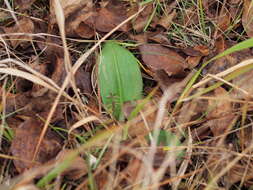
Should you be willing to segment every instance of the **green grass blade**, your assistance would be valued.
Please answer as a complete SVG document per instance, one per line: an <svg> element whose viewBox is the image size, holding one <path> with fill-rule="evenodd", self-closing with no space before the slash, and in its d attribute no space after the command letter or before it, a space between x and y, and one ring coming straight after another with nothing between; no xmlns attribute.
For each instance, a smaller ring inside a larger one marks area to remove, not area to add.
<svg viewBox="0 0 253 190"><path fill-rule="evenodd" d="M53 169L46 175L38 181L37 186L37 187L41 188L48 184L54 179L58 176L69 167L70 167L74 160L79 154L81 152L95 146L105 140L112 137L112 135L116 134L117 132L121 130L122 129L118 126L113 126L109 128L98 133L87 141L87 142L77 149L69 153L68 154L62 162L58 163L57 164L54 169Z"/></svg>
<svg viewBox="0 0 253 190"><path fill-rule="evenodd" d="M234 79L247 72L248 72L253 69L253 64L249 64L251 65L248 65L237 70L229 74L225 77L224 76L224 80L229 81ZM215 89L219 87L224 84L224 83L220 81L208 87L193 95L186 98L188 100L192 100L190 99L196 98Z"/></svg>
<svg viewBox="0 0 253 190"><path fill-rule="evenodd" d="M198 78L201 73L201 72L205 66L206 66L211 62L217 59L235 52L243 50L248 48L253 47L253 38L249 38L251 39L246 40L235 45L221 53L211 59L203 64L201 67L195 74L189 82L185 88L177 102L176 107L177 108L183 100L188 93L189 93L192 86Z"/></svg>

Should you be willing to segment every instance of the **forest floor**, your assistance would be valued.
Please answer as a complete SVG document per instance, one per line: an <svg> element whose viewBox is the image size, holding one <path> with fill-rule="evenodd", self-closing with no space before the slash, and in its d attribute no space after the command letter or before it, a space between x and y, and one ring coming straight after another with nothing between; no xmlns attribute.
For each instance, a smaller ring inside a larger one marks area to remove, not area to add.
<svg viewBox="0 0 253 190"><path fill-rule="evenodd" d="M253 106L253 4L252 0L54 0L0 0L0 115L0 190L73 190L98 190L102 189L113 190L143 189L176 190L253 189Z"/></svg>

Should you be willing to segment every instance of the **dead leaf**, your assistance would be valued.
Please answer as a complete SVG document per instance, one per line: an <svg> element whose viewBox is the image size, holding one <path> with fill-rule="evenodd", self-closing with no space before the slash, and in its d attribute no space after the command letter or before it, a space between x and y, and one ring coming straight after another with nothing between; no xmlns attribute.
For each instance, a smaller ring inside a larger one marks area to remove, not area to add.
<svg viewBox="0 0 253 190"><path fill-rule="evenodd" d="M153 128L153 125L155 121L156 113L156 109L157 109L154 102L152 101L150 101L144 105L142 111L139 112L142 114L138 114L138 115L134 120L129 123L129 127L128 134L132 137L144 136L148 134ZM134 104L133 102L128 102L124 104L123 111L126 118L129 117L134 108L136 107L137 103L140 103L140 101L138 101Z"/></svg>
<svg viewBox="0 0 253 190"><path fill-rule="evenodd" d="M85 160L79 156L72 161L72 162L71 166L66 169L62 174L63 175L67 177L67 178L72 180L76 180L87 174L88 170L87 166L86 165ZM62 162L66 157L70 152L71 154L71 150L70 150L65 149L58 153L56 160L56 162Z"/></svg>
<svg viewBox="0 0 253 190"><path fill-rule="evenodd" d="M248 127L240 129L241 130L236 133L236 134L238 138L239 142L241 146L241 149L245 149L245 147L249 147L251 145L253 137L253 131L252 126L248 126Z"/></svg>
<svg viewBox="0 0 253 190"><path fill-rule="evenodd" d="M243 184L247 187L249 187L253 185L253 164L251 160L247 159L242 159L242 160L231 168L228 173L226 177L226 181L230 183L230 186L238 182L241 182L243 178Z"/></svg>
<svg viewBox="0 0 253 190"><path fill-rule="evenodd" d="M233 79L232 83L236 86L250 94L252 94L253 93L253 89L251 83L252 85L253 79L253 72L252 70L247 72L246 73L239 76L234 79ZM240 99L245 99L247 100L249 98L248 95L238 90L234 89L233 90L231 94L232 99L233 98Z"/></svg>
<svg viewBox="0 0 253 190"><path fill-rule="evenodd" d="M184 102L176 119L177 120L177 124L182 125L188 125L188 122L190 126L191 125L193 125L189 123L192 121L196 121L200 119L199 118L203 117L203 114L206 110L208 105L206 100L204 100L198 99L187 102ZM201 137L203 131L206 131L202 129L199 129L202 127L198 127L196 131L194 128L193 137Z"/></svg>
<svg viewBox="0 0 253 190"><path fill-rule="evenodd" d="M125 177L128 179L128 183L131 184L135 184L136 181L138 176L139 171L141 167L142 163L140 160L135 158L136 159L131 159L128 164L128 165L124 170L123 172Z"/></svg>
<svg viewBox="0 0 253 190"><path fill-rule="evenodd" d="M249 37L253 37L253 18L252 20L253 16L253 5L252 0L244 0L243 13L242 18L242 22L244 29Z"/></svg>
<svg viewBox="0 0 253 190"><path fill-rule="evenodd" d="M72 14L78 14L77 12L81 10L89 4L92 4L92 1L90 0L61 0L60 3L63 10L66 21ZM57 23L56 19L54 3L54 0L50 0L50 20L51 24L53 24Z"/></svg>
<svg viewBox="0 0 253 190"><path fill-rule="evenodd" d="M253 57L253 53L251 49L246 49L241 51L235 52L231 54L218 59L214 62L210 63L205 70L205 72L213 74L217 74L236 65L245 60ZM250 85L252 81L253 71L249 71L232 80L232 84L245 91L249 93L250 95L253 91L251 85ZM234 88L231 94L231 98L243 99L247 99L248 98L246 94L242 92L235 89ZM227 42L222 43L222 39L218 44L217 47L217 51L218 53L223 51L232 45L234 45Z"/></svg>
<svg viewBox="0 0 253 190"><path fill-rule="evenodd" d="M143 30L147 23L149 18L153 11L153 6L152 4L148 4L142 12L132 21L132 25L133 29L137 32L141 32ZM129 16L131 13L131 15L135 13L138 9L138 7L134 7L134 9L133 7L129 13Z"/></svg>
<svg viewBox="0 0 253 190"><path fill-rule="evenodd" d="M178 82L182 80L182 77L172 76L168 76L168 74L163 70L158 70L156 71L155 72L153 78L158 82L162 90L164 91L171 85L176 82Z"/></svg>
<svg viewBox="0 0 253 190"><path fill-rule="evenodd" d="M241 158L239 162L233 165L219 180L221 183L221 179L228 190L232 188L230 187L236 183L241 182L243 178L243 185L247 187L252 185L253 183L252 181L253 177L252 173L253 171L253 166L252 162L253 161L248 158ZM209 156L208 158L207 165L211 165L208 169L208 170L210 177L214 177L215 175L223 170L225 166L229 165L231 162L235 157L234 155L229 152L230 151L234 151L235 147L231 144L223 144L218 146L223 149L219 150L217 149L209 150L208 151ZM216 142L213 143L208 146L216 147L218 147L217 146ZM223 151L226 150L228 151Z"/></svg>
<svg viewBox="0 0 253 190"><path fill-rule="evenodd" d="M232 22L234 22L235 24L236 19L240 16L242 8L243 2L243 0L228 0L227 6L228 6L229 13L232 20ZM234 27L235 29L239 24L239 23Z"/></svg>
<svg viewBox="0 0 253 190"><path fill-rule="evenodd" d="M138 43L146 43L148 38L148 37L147 33L143 33L135 35L134 35L130 33L129 35L129 39L130 38Z"/></svg>
<svg viewBox="0 0 253 190"><path fill-rule="evenodd" d="M207 1L202 1L203 7L207 16L208 17L210 18L208 19L212 19L216 18L217 10L217 6L219 6L219 2L215 0L205 0Z"/></svg>
<svg viewBox="0 0 253 190"><path fill-rule="evenodd" d="M95 176L95 178L96 184L98 189L106 189L108 181L109 176L109 172L106 170L102 170L99 174ZM86 189L88 190L88 188ZM86 190L85 188L84 190Z"/></svg>
<svg viewBox="0 0 253 190"><path fill-rule="evenodd" d="M76 34L81 37L84 38L88 38L88 39L94 36L94 30L88 25L83 22L81 22L76 28L72 28L73 29L74 29ZM69 34L71 34L72 33L67 30L66 32ZM71 29L71 25L70 27ZM72 35L68 35L70 36Z"/></svg>
<svg viewBox="0 0 253 190"><path fill-rule="evenodd" d="M190 56L186 58L187 64L188 62L188 67L191 69L195 68L195 67L200 63L202 56L198 56L192 57Z"/></svg>
<svg viewBox="0 0 253 190"><path fill-rule="evenodd" d="M197 56L195 57L202 56L200 57L205 56L206 56L210 54L210 50L209 47L202 45L197 45L193 47L187 47L181 50L184 52L184 53L190 56Z"/></svg>
<svg viewBox="0 0 253 190"><path fill-rule="evenodd" d="M209 179L214 177L221 172L224 168L224 166L226 166L233 160L234 156L228 151L223 151L226 150L233 150L233 147L230 146L226 144L219 144L218 146L220 149L213 149L208 150L208 154L209 156L207 162ZM209 147L217 147L217 143L215 140L213 143L208 144ZM229 172L225 173L227 174L224 174L223 178L227 176ZM221 178L216 182L219 182L223 179ZM226 182L230 182L230 180L226 180ZM222 150L223 147L224 150ZM225 184L228 185L230 184ZM228 189L230 188L225 188Z"/></svg>
<svg viewBox="0 0 253 190"><path fill-rule="evenodd" d="M182 24L187 27L188 26L193 25L193 26L197 25L199 21L198 16L198 14L196 10L196 6L192 6L192 7L183 10L183 22Z"/></svg>
<svg viewBox="0 0 253 190"><path fill-rule="evenodd" d="M216 74L225 70L233 66L234 66L242 61L253 57L253 52L249 49L244 49L246 50L239 51L223 57L218 59L214 62L210 63L208 66L207 72L212 74ZM219 53L232 46L234 44L230 44L230 43L226 41L223 45L222 40L219 45L217 47L221 48L217 50L217 53Z"/></svg>
<svg viewBox="0 0 253 190"><path fill-rule="evenodd" d="M143 62L149 67L152 71L163 70L170 76L171 75L180 75L185 74L184 70L186 67L185 59L176 52L168 48L166 48L160 45L150 44L147 44L139 46L139 50L140 50Z"/></svg>
<svg viewBox="0 0 253 190"><path fill-rule="evenodd" d="M39 139L43 124L43 123L37 120L30 118L24 122L17 128L15 132L15 136L12 142L11 148L10 148L13 155L14 156L24 160L30 161L33 160L33 157L37 143ZM60 141L59 140L52 132L48 131L47 135L45 136L39 149L39 152L36 159L35 160L36 163L25 162L20 160L14 160L14 164L17 170L21 173L26 170L30 168L38 166L42 164L55 157L61 147Z"/></svg>
<svg viewBox="0 0 253 190"><path fill-rule="evenodd" d="M9 93L7 96L6 101L6 109L5 107L6 114L15 113L13 112L20 113L21 110L25 109L26 105L28 105L29 104L31 100L31 96L30 92L27 92L23 93L13 94Z"/></svg>
<svg viewBox="0 0 253 190"><path fill-rule="evenodd" d="M164 14L157 24L161 26L167 30L169 30L170 27L172 23L172 21L177 15L177 14L176 10L173 10L169 15L165 14Z"/></svg>
<svg viewBox="0 0 253 190"><path fill-rule="evenodd" d="M92 93L91 80L91 76L90 72L85 71L83 67L80 67L76 73L75 76L75 80L77 88L79 89L81 93L87 94L91 94Z"/></svg>
<svg viewBox="0 0 253 190"><path fill-rule="evenodd" d="M92 0L88 0L84 1L80 0L75 0L69 1L63 0L60 2L63 9L65 18L66 32L67 36L74 37L90 38L94 36L96 30L102 32L108 32L118 25L126 19L127 19L127 9L124 3L115 1L109 1L103 6L99 8L95 9L95 5ZM56 19L53 0L51 2L50 12L51 14L51 29L56 25ZM129 23L124 25L117 30L121 31L126 32L130 29Z"/></svg>
<svg viewBox="0 0 253 190"><path fill-rule="evenodd" d="M9 37L10 42L13 47L14 48L15 48L19 45L20 45L24 48L26 48L30 43L33 38L30 36L28 35L34 33L34 24L30 18L24 17L22 19L17 22L19 23L17 26L17 24L11 27L5 27L3 28L5 32L6 33L11 35L7 36ZM24 35L16 35L13 33L24 33Z"/></svg>
<svg viewBox="0 0 253 190"><path fill-rule="evenodd" d="M84 38L90 38L94 36L95 32L93 25L94 21L94 13L92 9L92 7L85 7L80 11L75 14L71 15L72 16L67 19L66 20L66 34L71 37L75 37L78 36Z"/></svg>
<svg viewBox="0 0 253 190"><path fill-rule="evenodd" d="M95 13L94 14L93 7L93 2L90 0L74 0L70 1L66 0L61 0L60 3L62 7L64 13L65 19L65 28L67 36L73 37L77 37L90 38L94 36L94 28L93 30L94 22L93 17ZM51 0L50 3L50 24L51 30L56 24L57 23L56 18L54 5L53 0Z"/></svg>
<svg viewBox="0 0 253 190"><path fill-rule="evenodd" d="M52 62L51 62L53 69L51 77L52 80L54 81L60 86L62 85L64 80L66 76L66 72L65 68L64 59L60 57L56 56L52 56L56 59Z"/></svg>
<svg viewBox="0 0 253 190"><path fill-rule="evenodd" d="M15 0L15 2L14 2L16 7L20 9L18 10L22 10L22 11L30 8L31 6L36 0Z"/></svg>
<svg viewBox="0 0 253 190"><path fill-rule="evenodd" d="M97 15L95 18L95 27L98 31L105 32L109 32L118 25L122 22L128 18L127 11L127 9L124 3L116 1L109 1L109 2L106 7L102 7L102 8L98 10ZM127 32L130 28L130 27L129 23L128 23L119 28L119 31Z"/></svg>
<svg viewBox="0 0 253 190"><path fill-rule="evenodd" d="M6 11L3 11L3 9L0 13L0 21L2 22L8 20L10 17L11 19L11 15L10 12ZM1 33L1 29L0 27L0 31Z"/></svg>
<svg viewBox="0 0 253 190"><path fill-rule="evenodd" d="M148 39L160 44L167 45L171 45L171 44L168 38L166 33L165 32L157 31L159 32L148 36Z"/></svg>
<svg viewBox="0 0 253 190"><path fill-rule="evenodd" d="M217 20L217 30L218 34L223 34L231 25L231 17L229 12L225 5L225 3L224 3L221 8L221 12L220 10L218 17L216 18Z"/></svg>
<svg viewBox="0 0 253 190"><path fill-rule="evenodd" d="M214 94L213 96L218 99L216 100L210 99L208 102L210 112L209 112L206 117L210 120L205 124L209 126L214 136L218 136L223 134L229 129L230 123L231 125L233 121L235 117L233 113L233 106L231 101L227 100L229 97L228 92L224 89L221 87L219 87L214 90Z"/></svg>

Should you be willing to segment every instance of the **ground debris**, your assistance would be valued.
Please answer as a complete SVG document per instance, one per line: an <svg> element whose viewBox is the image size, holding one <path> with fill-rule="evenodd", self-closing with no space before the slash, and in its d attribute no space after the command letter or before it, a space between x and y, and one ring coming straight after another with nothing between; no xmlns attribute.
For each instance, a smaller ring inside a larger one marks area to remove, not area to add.
<svg viewBox="0 0 253 190"><path fill-rule="evenodd" d="M29 118L20 125L15 131L15 136L12 142L11 149L10 149L13 155L22 160L14 160L14 164L17 170L21 173L31 168L40 166L42 164L55 157L59 151L61 147L61 144L59 139L56 135L51 132L53 131L48 131L47 135L46 136L43 140L39 150L38 156L34 159L34 162L32 162L36 146L39 139L41 130L42 130L43 122L36 120L32 118Z"/></svg>

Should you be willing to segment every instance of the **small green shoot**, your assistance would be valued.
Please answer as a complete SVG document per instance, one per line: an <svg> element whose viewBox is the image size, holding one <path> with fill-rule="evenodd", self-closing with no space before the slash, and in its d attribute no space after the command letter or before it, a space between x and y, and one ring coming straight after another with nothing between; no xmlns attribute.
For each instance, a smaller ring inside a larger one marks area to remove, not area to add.
<svg viewBox="0 0 253 190"><path fill-rule="evenodd" d="M158 135L157 142L157 146L162 146L166 147L163 149L167 151L172 151L172 152L177 154L175 155L179 158L183 156L184 154L183 150L179 148L181 145L181 143L177 136L169 131L165 130L160 130ZM150 139L152 139L154 135L154 132L152 132L150 136L149 135ZM175 150L178 148L180 150Z"/></svg>
<svg viewBox="0 0 253 190"><path fill-rule="evenodd" d="M102 101L106 108L108 112L112 114L117 120L123 120L122 107L124 102L137 100L142 98L142 91L143 85L142 81L141 72L137 60L131 52L114 42L107 42L104 46L101 53L100 57L100 61L98 70L98 74L100 90Z"/></svg>
<svg viewBox="0 0 253 190"><path fill-rule="evenodd" d="M4 127L3 136L10 142L13 140L14 136L14 131L10 128L7 126Z"/></svg>

